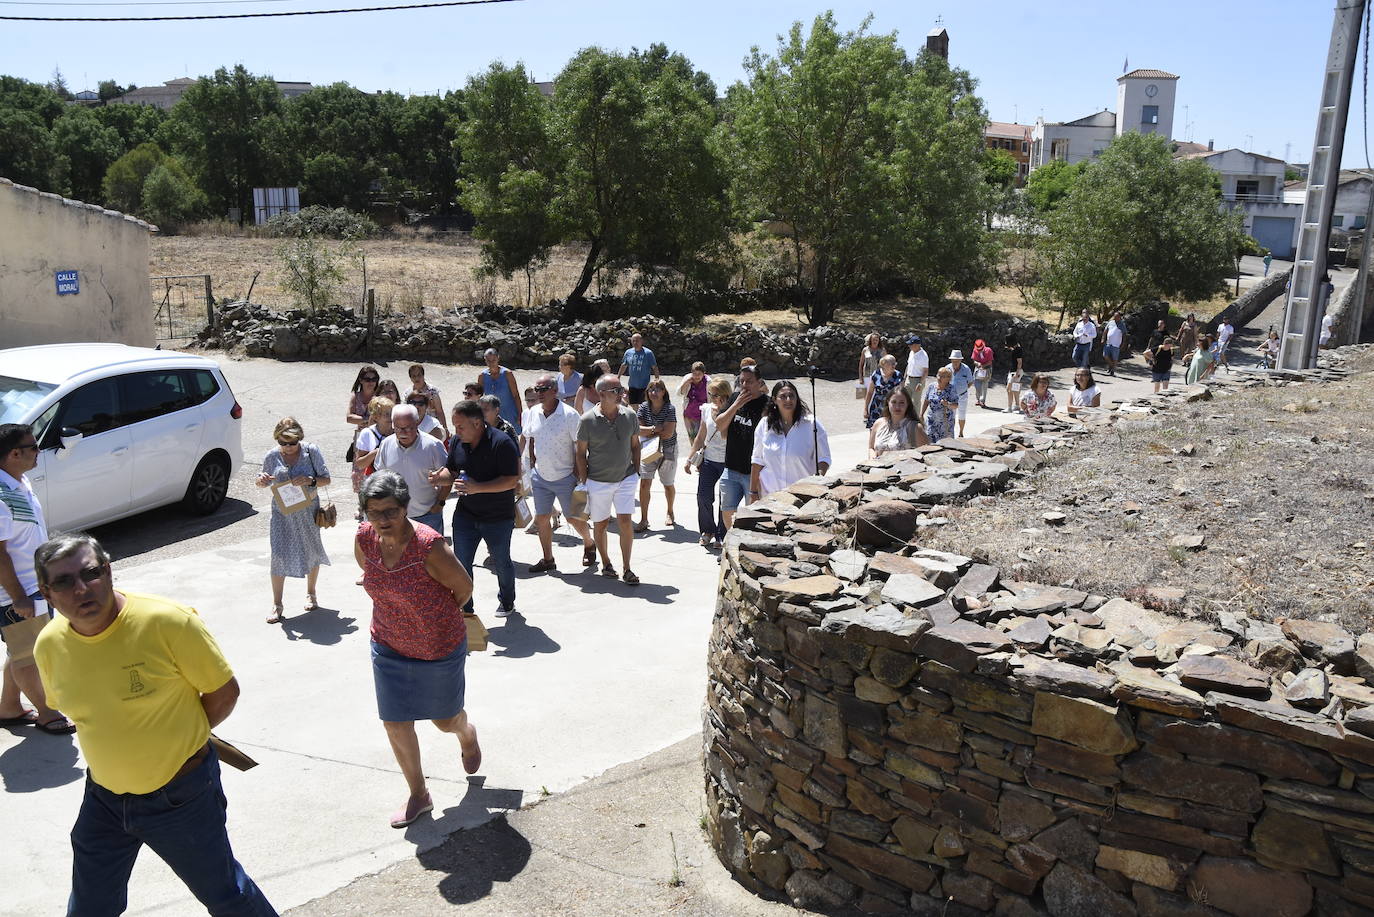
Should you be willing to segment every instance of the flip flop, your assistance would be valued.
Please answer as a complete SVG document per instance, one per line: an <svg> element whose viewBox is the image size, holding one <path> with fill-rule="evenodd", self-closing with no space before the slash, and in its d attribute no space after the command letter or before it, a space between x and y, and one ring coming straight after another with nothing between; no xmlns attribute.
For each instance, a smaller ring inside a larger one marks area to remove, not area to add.
<svg viewBox="0 0 1374 917"><path fill-rule="evenodd" d="M0 727L14 727L28 725L37 725L38 721L36 711L30 709L18 716L0 719Z"/></svg>
<svg viewBox="0 0 1374 917"><path fill-rule="evenodd" d="M432 811L433 807L431 796L427 793L418 799L412 797L408 799L406 805L396 811L389 820L392 828L404 828L418 819L420 815Z"/></svg>
<svg viewBox="0 0 1374 917"><path fill-rule="evenodd" d="M34 722L36 728L45 733L51 735L69 735L76 732L76 727L64 716L59 715L57 718L44 722Z"/></svg>
<svg viewBox="0 0 1374 917"><path fill-rule="evenodd" d="M465 772L470 775L475 774L480 768L482 761L482 753L480 745L477 739L477 730L472 726L474 744L476 748L475 752L471 754L464 752L462 755L462 761Z"/></svg>

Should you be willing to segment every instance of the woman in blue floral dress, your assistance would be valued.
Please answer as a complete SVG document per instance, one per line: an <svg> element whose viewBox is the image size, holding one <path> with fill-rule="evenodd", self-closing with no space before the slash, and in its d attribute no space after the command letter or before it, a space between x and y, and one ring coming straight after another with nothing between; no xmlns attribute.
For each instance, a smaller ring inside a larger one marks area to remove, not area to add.
<svg viewBox="0 0 1374 917"><path fill-rule="evenodd" d="M947 366L938 371L937 380L926 395L925 414L926 431L930 442L935 443L942 439L952 437L954 432L954 422L959 400L952 387L952 373Z"/></svg>
<svg viewBox="0 0 1374 917"><path fill-rule="evenodd" d="M315 512L320 505L317 493L311 495L310 506L289 514L283 513L274 497L272 503L269 533L273 611L267 618L267 623L279 623L283 617L283 590L286 577L305 578L307 593L304 608L308 611L317 608L316 583L320 565L330 565L315 518ZM310 488L328 486L330 474L321 451L313 444L303 442L303 430L295 418L285 417L277 424L273 434L278 446L265 455L261 472L256 481L258 487L287 482Z"/></svg>
<svg viewBox="0 0 1374 917"><path fill-rule="evenodd" d="M901 386L904 377L896 368L896 356L887 353L880 359L878 367L867 380L867 398L865 412L865 426L870 429L882 414L882 409L891 391Z"/></svg>

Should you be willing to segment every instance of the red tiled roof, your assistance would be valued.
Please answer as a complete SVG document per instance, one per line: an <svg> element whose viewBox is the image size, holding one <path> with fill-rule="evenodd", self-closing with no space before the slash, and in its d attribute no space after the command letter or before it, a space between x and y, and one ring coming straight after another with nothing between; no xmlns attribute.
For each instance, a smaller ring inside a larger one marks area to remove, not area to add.
<svg viewBox="0 0 1374 917"><path fill-rule="evenodd" d="M1180 79L1177 75L1172 74L1165 71L1154 69L1136 69L1124 74L1118 80L1129 78L1161 79Z"/></svg>

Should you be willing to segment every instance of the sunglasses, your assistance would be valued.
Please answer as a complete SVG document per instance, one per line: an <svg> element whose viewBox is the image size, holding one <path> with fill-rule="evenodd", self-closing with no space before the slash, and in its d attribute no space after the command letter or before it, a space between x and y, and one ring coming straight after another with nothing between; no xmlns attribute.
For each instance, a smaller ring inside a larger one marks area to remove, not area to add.
<svg viewBox="0 0 1374 917"><path fill-rule="evenodd" d="M373 375L369 375L361 377L362 381L369 382L378 382L380 377Z"/></svg>
<svg viewBox="0 0 1374 917"><path fill-rule="evenodd" d="M284 440L278 439L277 444L282 447L293 447L299 445L299 441L293 440Z"/></svg>
<svg viewBox="0 0 1374 917"><path fill-rule="evenodd" d="M539 393L547 392L555 390L555 386L549 385L537 385L533 387L533 391Z"/></svg>
<svg viewBox="0 0 1374 917"><path fill-rule="evenodd" d="M75 574L65 574L54 578L48 581L47 588L55 592L64 592L69 591L75 587L79 578L82 583L91 584L100 580L109 570L108 564L101 564L96 566L83 568Z"/></svg>
<svg viewBox="0 0 1374 917"><path fill-rule="evenodd" d="M369 521L391 521L399 517L405 511L400 507L393 507L374 511L370 510L366 512L366 516Z"/></svg>

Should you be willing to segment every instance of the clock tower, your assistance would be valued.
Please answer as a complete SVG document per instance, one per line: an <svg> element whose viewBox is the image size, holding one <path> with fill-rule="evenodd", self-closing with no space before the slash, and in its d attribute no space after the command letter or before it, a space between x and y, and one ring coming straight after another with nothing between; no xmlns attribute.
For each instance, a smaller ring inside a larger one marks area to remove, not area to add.
<svg viewBox="0 0 1374 917"><path fill-rule="evenodd" d="M1161 70L1135 69L1118 78L1116 135L1131 131L1160 135L1173 140L1173 122L1178 76Z"/></svg>

